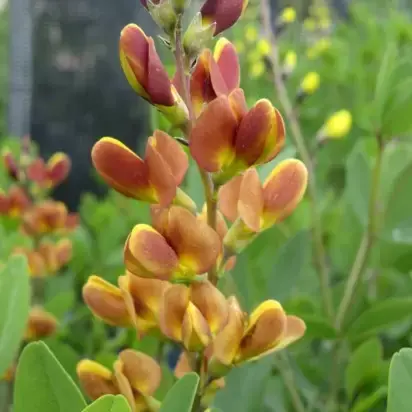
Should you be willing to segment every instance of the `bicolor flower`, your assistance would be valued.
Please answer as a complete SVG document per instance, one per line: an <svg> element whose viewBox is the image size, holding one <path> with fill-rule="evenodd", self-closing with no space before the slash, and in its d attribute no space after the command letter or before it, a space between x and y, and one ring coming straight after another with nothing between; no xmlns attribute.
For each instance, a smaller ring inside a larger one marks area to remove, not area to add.
<svg viewBox="0 0 412 412"><path fill-rule="evenodd" d="M153 279L145 279L128 273L119 277L118 282L129 316L133 325L141 336L146 333L154 330L158 330L159 326L159 312L164 293L170 287L170 283L161 280Z"/></svg>
<svg viewBox="0 0 412 412"><path fill-rule="evenodd" d="M119 354L119 358L114 364L114 373L116 384L120 392L127 400L132 409L132 412L145 412L159 409L159 402L152 397L160 384L162 376L161 366L152 358L144 353L129 349L126 349Z"/></svg>
<svg viewBox="0 0 412 412"><path fill-rule="evenodd" d="M54 334L58 326L58 320L50 313L46 311L40 307L36 306L31 308L27 325L26 329L25 340L36 340L43 339L50 336Z"/></svg>
<svg viewBox="0 0 412 412"><path fill-rule="evenodd" d="M220 332L228 320L228 310L227 303L222 293L208 281L193 282L189 287L182 285L172 285L165 293L159 313L159 317L160 329L166 337L178 342L182 342L186 349L191 352L201 351L211 343L213 337Z"/></svg>
<svg viewBox="0 0 412 412"><path fill-rule="evenodd" d="M283 147L285 138L285 126L281 115L277 109L273 107L269 100L261 99L248 111L243 90L235 89L228 96L221 95L207 105L196 122L190 134L190 150L193 157L201 168L214 174L215 183L223 184L235 175L251 166L267 163L275 157Z"/></svg>
<svg viewBox="0 0 412 412"><path fill-rule="evenodd" d="M85 302L95 316L107 323L111 325L127 327L132 325L133 323L131 318L121 290L98 276L92 275L83 287L82 294Z"/></svg>
<svg viewBox="0 0 412 412"><path fill-rule="evenodd" d="M248 4L248 0L206 0L201 9L202 21L205 26L215 23L216 26L214 34L215 36L234 25L244 12Z"/></svg>
<svg viewBox="0 0 412 412"><path fill-rule="evenodd" d="M77 375L82 386L87 395L93 400L108 394L122 394L128 402L131 408L132 412L146 412L154 407L157 411L159 404L152 396L159 386L161 379L161 369L155 360L144 353L129 349L121 351L113 366L113 371L96 362L86 359L78 363L77 368Z"/></svg>
<svg viewBox="0 0 412 412"><path fill-rule="evenodd" d="M239 87L240 81L240 69L238 56L236 50L231 42L224 38L220 38L217 42L213 52L209 49L204 49L198 59L190 80L191 97L196 116L200 114L206 104L210 102L220 95L229 95L230 92ZM176 83L178 79L174 80L179 91L181 87L180 84Z"/></svg>
<svg viewBox="0 0 412 412"><path fill-rule="evenodd" d="M255 234L269 228L276 223L281 221L291 214L303 197L307 186L308 174L306 167L301 161L294 159L287 159L278 164L269 175L262 186L257 171L253 168L249 169L242 175L236 177L219 189L219 207L222 213L230 220L236 223L231 227L224 240L225 245L230 249L237 251L241 249L254 238Z"/></svg>
<svg viewBox="0 0 412 412"><path fill-rule="evenodd" d="M144 160L119 141L110 137L104 137L95 144L92 150L92 161L97 171L110 186L125 196L152 203L158 203L163 206L167 206L173 202L189 208L195 207L192 200L178 187L183 180L188 167L188 157L177 141L162 131L156 130L148 140Z"/></svg>
<svg viewBox="0 0 412 412"><path fill-rule="evenodd" d="M150 103L157 107L174 125L184 125L188 119L188 110L182 99L172 84L164 67L157 53L153 39L147 36L141 28L134 24L128 24L122 31L120 37L120 59L122 68L129 83L136 92L138 94Z"/></svg>
<svg viewBox="0 0 412 412"><path fill-rule="evenodd" d="M192 213L182 207L172 206L153 222L153 227L146 224L139 224L134 227L125 244L124 255L126 269L136 276L166 280L192 281L197 275L203 274L215 265L221 249L221 242L218 234L205 223L196 218Z"/></svg>
<svg viewBox="0 0 412 412"><path fill-rule="evenodd" d="M30 235L36 235L50 233L65 233L74 229L78 226L78 215L74 213L69 213L66 206L63 202L59 202L51 200L47 200L42 203L36 205L25 213L23 216L23 230Z"/></svg>
<svg viewBox="0 0 412 412"><path fill-rule="evenodd" d="M27 177L30 181L34 182L41 188L49 189L57 186L67 178L71 168L71 159L64 153L54 153L54 155L45 163L42 158L38 158L32 161L27 168Z"/></svg>
<svg viewBox="0 0 412 412"><path fill-rule="evenodd" d="M302 337L306 328L304 322L298 317L286 314L280 303L274 300L268 300L262 303L248 316L241 309L235 297L228 298L229 310L229 318L227 323L214 340L212 352L209 358L209 372L216 377L224 375L235 365L254 360L284 348Z"/></svg>
<svg viewBox="0 0 412 412"><path fill-rule="evenodd" d="M45 263L45 267L47 275L52 275L58 273L64 266L68 264L72 257L72 242L68 238L64 238L55 243L46 240L41 242L37 249L37 251L42 257Z"/></svg>
<svg viewBox="0 0 412 412"><path fill-rule="evenodd" d="M31 205L31 201L23 189L17 186L12 186L7 193L3 192L0 188L0 215L6 215L10 217L20 217L24 212Z"/></svg>

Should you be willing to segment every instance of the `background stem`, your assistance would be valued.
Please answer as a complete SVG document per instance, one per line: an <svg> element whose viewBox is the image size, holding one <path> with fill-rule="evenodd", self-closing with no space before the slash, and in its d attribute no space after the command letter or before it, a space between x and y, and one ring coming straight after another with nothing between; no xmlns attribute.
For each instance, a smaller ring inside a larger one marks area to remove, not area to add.
<svg viewBox="0 0 412 412"><path fill-rule="evenodd" d="M276 36L271 25L272 18L269 0L261 0L261 15L264 34L267 39L271 44L271 53L269 57L271 61L274 82L278 98L282 107L286 120L291 132L291 136L296 147L298 153L308 170L309 176L307 195L311 214L312 230L313 252L319 280L323 306L326 314L332 320L334 311L329 282L329 275L326 263L326 254L323 239L323 233L320 215L318 208L319 203L318 198L316 180L313 164L296 115L292 105L283 79Z"/></svg>

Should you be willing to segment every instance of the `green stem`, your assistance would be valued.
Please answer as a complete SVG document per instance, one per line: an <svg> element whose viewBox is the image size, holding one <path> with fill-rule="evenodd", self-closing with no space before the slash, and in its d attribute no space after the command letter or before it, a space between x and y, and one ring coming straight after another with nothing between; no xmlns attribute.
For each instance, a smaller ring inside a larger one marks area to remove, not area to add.
<svg viewBox="0 0 412 412"><path fill-rule="evenodd" d="M271 9L269 4L269 0L261 0L261 14L265 35L272 45L272 52L270 56L273 72L273 76L278 98L281 104L291 132L291 136L296 147L298 153L307 168L309 173L308 188L307 193L311 215L313 248L314 258L318 273L323 306L326 314L332 320L334 311L332 298L329 281L329 275L326 260L326 253L323 241L323 232L320 214L318 207L319 202L317 190L317 186L313 163L299 124L298 119L294 110L283 79L276 36L271 27Z"/></svg>
<svg viewBox="0 0 412 412"><path fill-rule="evenodd" d="M338 331L343 327L345 320L347 314L357 290L363 273L366 267L370 253L376 237L376 233L378 229L379 191L384 147L381 136L377 135L378 150L372 175L372 179L369 203L368 224L362 239L346 284L342 299L339 306L335 323L335 326Z"/></svg>

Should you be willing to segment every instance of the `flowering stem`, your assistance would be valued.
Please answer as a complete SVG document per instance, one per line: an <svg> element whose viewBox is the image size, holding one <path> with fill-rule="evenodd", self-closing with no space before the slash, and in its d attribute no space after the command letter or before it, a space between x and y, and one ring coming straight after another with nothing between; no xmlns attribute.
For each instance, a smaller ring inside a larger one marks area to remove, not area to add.
<svg viewBox="0 0 412 412"><path fill-rule="evenodd" d="M177 74L181 85L182 98L188 109L190 121L189 131L196 120L191 99L189 86L190 74L188 69L189 65L185 58L185 55L182 42L182 15L179 15L176 26L175 43L175 49L174 53L175 57ZM204 188L207 211L207 219L208 225L214 229L216 229L217 212L217 189L215 186L210 174L198 167L199 171ZM217 273L217 268L215 264L208 273L209 279L213 284L216 284L218 280ZM187 142L189 139L188 130L185 130Z"/></svg>
<svg viewBox="0 0 412 412"><path fill-rule="evenodd" d="M271 61L275 86L279 100L282 106L291 131L291 135L299 155L305 164L309 172L308 191L308 197L311 215L312 227L312 236L314 251L314 257L319 277L320 287L323 305L326 314L332 320L334 311L332 297L329 282L329 275L326 263L326 254L323 239L323 235L322 224L318 207L318 203L317 187L313 164L312 160L301 130L298 120L287 91L282 75L282 70L280 62L276 36L271 27L272 16L269 0L261 0L261 14L265 37L270 41L272 49L269 57Z"/></svg>
<svg viewBox="0 0 412 412"><path fill-rule="evenodd" d="M379 191L384 145L381 135L378 133L376 138L378 146L378 150L372 175L372 182L369 200L368 224L362 239L346 284L343 296L338 309L335 324L336 329L339 331L344 324L346 316L356 293L361 277L365 270L370 253L376 237L377 226Z"/></svg>

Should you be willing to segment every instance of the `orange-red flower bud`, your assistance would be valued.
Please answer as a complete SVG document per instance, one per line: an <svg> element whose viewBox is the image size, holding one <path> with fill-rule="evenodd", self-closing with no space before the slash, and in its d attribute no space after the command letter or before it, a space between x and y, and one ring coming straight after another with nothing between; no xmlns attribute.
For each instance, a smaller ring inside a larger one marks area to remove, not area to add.
<svg viewBox="0 0 412 412"><path fill-rule="evenodd" d="M192 155L201 168L214 173L214 180L222 184L235 175L251 166L266 163L273 159L279 152L284 145L285 129L282 117L267 99L260 100L248 111L246 105L244 94L241 89L235 89L227 96L222 94L206 106L194 126L190 136L190 150Z"/></svg>
<svg viewBox="0 0 412 412"><path fill-rule="evenodd" d="M229 319L227 323L214 340L209 357L209 372L216 377L225 375L233 366L247 361L251 361L281 349L287 346L302 337L306 328L304 322L299 318L286 314L278 301L268 300L262 303L253 311L249 317L242 311L236 299L232 297L228 299L229 305Z"/></svg>
<svg viewBox="0 0 412 412"><path fill-rule="evenodd" d="M237 176L220 188L219 195L219 207L222 212L229 220L234 221L239 216L250 231L258 232L266 229L290 215L302 199L306 189L308 177L307 169L301 161L294 159L287 159L278 164L273 170L262 185L260 182L256 169L252 168L248 170L241 176Z"/></svg>
<svg viewBox="0 0 412 412"><path fill-rule="evenodd" d="M33 307L30 311L27 327L25 338L27 340L36 340L45 338L51 336L55 331L58 326L58 322L56 318L51 314L40 307Z"/></svg>
<svg viewBox="0 0 412 412"><path fill-rule="evenodd" d="M30 206L31 202L30 198L26 194L23 189L17 186L13 186L8 190L8 194L0 190L0 214L4 215L8 215L10 217L20 217L26 209Z"/></svg>
<svg viewBox="0 0 412 412"><path fill-rule="evenodd" d="M30 235L38 235L48 233L53 233L57 232L62 233L72 230L77 226L77 215L69 213L65 204L63 203L50 200L47 200L42 203L36 205L25 213L23 217L23 230Z"/></svg>
<svg viewBox="0 0 412 412"><path fill-rule="evenodd" d="M146 279L127 273L126 275L119 277L118 281L123 297L127 309L131 320L134 326L138 331L140 335L159 327L158 320L160 305L165 291L169 288L170 284L164 281L155 279Z"/></svg>
<svg viewBox="0 0 412 412"><path fill-rule="evenodd" d="M153 136L149 138L144 161L118 140L108 137L101 138L94 146L92 152L92 161L97 171L109 185L119 192L126 196L152 203L158 203L166 207L172 202L178 203L194 207L190 199L178 187L181 183L188 168L188 157L177 141L162 131L156 130Z"/></svg>
<svg viewBox="0 0 412 412"><path fill-rule="evenodd" d="M128 400L133 412L145 412L152 409L151 405L155 404L158 406L152 396L160 384L161 380L161 369L156 361L144 353L129 349L126 349L119 354L119 358L114 364L116 384L120 392Z"/></svg>
<svg viewBox="0 0 412 412"><path fill-rule="evenodd" d="M139 224L134 227L126 242L124 255L126 268L132 273L138 276L156 278L166 280L174 279L187 280L193 279L196 275L205 273L215 264L221 250L221 242L217 233L205 223L198 219L186 209L173 205L168 211L168 215L164 220L165 227L155 229L149 225Z"/></svg>
<svg viewBox="0 0 412 412"><path fill-rule="evenodd" d="M98 276L89 276L88 282L83 286L83 299L95 316L112 325L121 326L131 326L132 322L125 302L121 290Z"/></svg>
<svg viewBox="0 0 412 412"><path fill-rule="evenodd" d="M119 390L114 381L114 377L112 373L109 369L98 363L90 360L85 359L78 363L76 370L80 382L85 392L90 399L95 400L102 396L109 394L119 394Z"/></svg>
<svg viewBox="0 0 412 412"><path fill-rule="evenodd" d="M55 187L67 178L71 168L71 162L69 157L64 153L59 152L55 153L46 164L42 158L37 158L31 162L27 169L27 178L31 181L36 183L39 187L49 189Z"/></svg>
<svg viewBox="0 0 412 412"><path fill-rule="evenodd" d="M216 23L215 36L234 25L241 16L248 4L248 0L206 0L201 9L202 18L205 25Z"/></svg>
<svg viewBox="0 0 412 412"><path fill-rule="evenodd" d="M156 107L174 124L180 125L186 123L188 119L188 110L173 85L157 53L153 39L147 36L141 28L134 24L129 24L122 30L120 38L120 57L122 68L129 83L138 94Z"/></svg>
<svg viewBox="0 0 412 412"><path fill-rule="evenodd" d="M206 104L210 102L220 95L227 95L240 86L240 69L238 56L233 44L223 37L216 43L213 55L210 49L204 49L198 59L190 80L190 85L192 101L196 115L200 114Z"/></svg>
<svg viewBox="0 0 412 412"><path fill-rule="evenodd" d="M187 350L195 352L203 349L208 346L212 338L222 330L228 319L228 306L224 297L220 291L208 281L194 282L188 287L181 285L173 285L166 291L160 308L159 317L160 328L164 335L175 341L182 342Z"/></svg>

